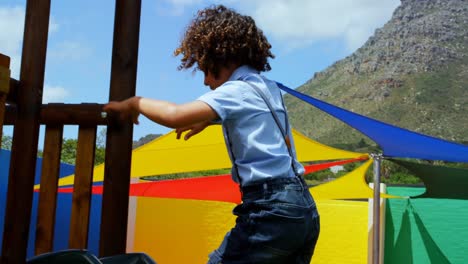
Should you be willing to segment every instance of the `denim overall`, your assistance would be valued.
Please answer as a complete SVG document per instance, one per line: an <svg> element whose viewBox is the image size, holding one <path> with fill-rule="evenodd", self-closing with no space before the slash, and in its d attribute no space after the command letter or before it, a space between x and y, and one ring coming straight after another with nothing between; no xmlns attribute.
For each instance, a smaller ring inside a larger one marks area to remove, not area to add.
<svg viewBox="0 0 468 264"><path fill-rule="evenodd" d="M240 180L242 197L242 203L234 207L233 214L237 216L235 227L228 232L219 248L210 254L208 264L260 263L271 264L281 263L288 264L295 264L310 263L319 234L320 228L319 217L315 203L302 176L296 173L294 177L280 175L243 186ZM286 140L287 136L268 100L262 91L254 85L249 83L264 99L271 111ZM293 160L291 148L287 147ZM294 163L292 163L292 168L295 173Z"/></svg>

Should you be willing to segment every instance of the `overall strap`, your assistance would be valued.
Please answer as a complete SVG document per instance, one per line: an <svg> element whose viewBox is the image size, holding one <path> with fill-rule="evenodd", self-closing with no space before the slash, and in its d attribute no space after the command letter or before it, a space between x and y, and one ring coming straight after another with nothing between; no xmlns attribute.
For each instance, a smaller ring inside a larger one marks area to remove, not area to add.
<svg viewBox="0 0 468 264"><path fill-rule="evenodd" d="M223 126L223 129L225 133L225 135L229 145L228 149L230 153L232 160L233 166L235 170L237 175L236 176L237 181L239 184L239 186L242 186L242 180L239 173L239 170L237 166L236 161L233 150L232 151L233 146L229 133L228 129Z"/></svg>
<svg viewBox="0 0 468 264"><path fill-rule="evenodd" d="M286 111L283 100L282 102L285 113L285 120L286 130L283 128L275 111L266 95L260 88L253 84L249 82L245 81L245 83L249 84L262 98L265 102L269 109L275 121L281 132L286 145L288 149L289 154L291 158L291 164L294 172L297 177L299 174L295 166L294 161L295 160L291 145L290 138L287 132L288 132L287 129L289 126L288 118L286 112Z"/></svg>

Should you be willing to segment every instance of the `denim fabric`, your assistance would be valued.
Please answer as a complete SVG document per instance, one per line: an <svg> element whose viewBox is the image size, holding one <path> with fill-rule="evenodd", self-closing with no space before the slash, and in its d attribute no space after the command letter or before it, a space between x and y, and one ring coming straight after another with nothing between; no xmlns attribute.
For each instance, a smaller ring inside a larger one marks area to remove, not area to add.
<svg viewBox="0 0 468 264"><path fill-rule="evenodd" d="M270 264L281 263L289 264L294 263L310 263L320 230L319 217L315 203L302 177L289 177L285 178L275 178L242 188L243 203L235 207L233 212L237 217L235 227L227 233L219 248L210 254L209 264L266 263Z"/></svg>

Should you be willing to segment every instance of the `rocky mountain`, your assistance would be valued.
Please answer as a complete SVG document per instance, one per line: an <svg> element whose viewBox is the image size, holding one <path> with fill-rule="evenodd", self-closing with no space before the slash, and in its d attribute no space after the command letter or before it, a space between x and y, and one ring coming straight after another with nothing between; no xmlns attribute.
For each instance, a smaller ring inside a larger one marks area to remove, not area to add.
<svg viewBox="0 0 468 264"><path fill-rule="evenodd" d="M395 10L391 19L381 28L377 29L364 45L351 55L335 63L323 71L314 74L313 78L303 85L297 90L319 99L363 115L418 132L458 142L468 143L468 0L402 0L400 6ZM365 136L330 116L289 95L285 95L285 101L289 111L292 126L308 136L323 143L337 146L343 144L372 143Z"/></svg>

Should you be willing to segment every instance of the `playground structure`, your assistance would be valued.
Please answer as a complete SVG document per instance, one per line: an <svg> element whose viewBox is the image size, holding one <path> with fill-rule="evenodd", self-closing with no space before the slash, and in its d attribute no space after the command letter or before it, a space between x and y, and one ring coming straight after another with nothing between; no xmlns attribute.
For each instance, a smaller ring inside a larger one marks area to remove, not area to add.
<svg viewBox="0 0 468 264"><path fill-rule="evenodd" d="M1 117L6 116L1 125L15 125L9 173L7 204L5 216L1 263L21 263L25 261L31 212L39 129L40 124L46 126L41 184L34 254L40 254L52 251L57 199L57 186L63 129L64 125L79 125L78 144L71 218L69 248L87 248L93 171L93 162L97 125L107 125L106 158L104 172L101 225L99 243L99 256L108 256L125 252L127 238L126 230L128 213L132 132L132 124L118 125L108 118L101 116L102 105L92 104L75 105L71 104L42 104L42 91L44 83L45 62L50 8L50 0L27 1L20 77L18 81L7 78L9 89L2 90L2 98L9 104L2 103ZM141 1L116 0L110 91L109 100L121 100L135 95L135 87L141 5Z"/></svg>
<svg viewBox="0 0 468 264"><path fill-rule="evenodd" d="M230 175L222 175L176 180L172 180L132 183L130 187L130 199L127 244L127 252L145 252L160 263L205 263L208 255L232 226L235 220L231 212L234 206L240 202L240 193L238 187L231 179ZM351 258L353 263L364 263L367 257L368 233L367 223L368 215L368 202L328 200L332 198L361 197L372 197L372 191L361 178L369 164L368 160L364 166L342 179L350 178L357 179L357 183L336 181L330 182L328 189L312 189L324 222L322 235L317 247L314 263L338 263ZM174 131L134 150L132 154L132 162L131 177L170 173L180 169L191 170L202 166L219 167L230 166L220 127L212 126L186 143L175 139ZM54 245L54 250L68 249L69 234L71 194L75 176L70 165L62 165L60 173ZM333 162L322 162L306 166L306 171L317 171L334 165L366 160L361 153L346 152L316 143L293 131L295 142L301 143L298 154L300 160L328 160L331 156L345 160ZM93 172L95 184L92 189L92 204L90 220L88 249L92 252L98 252L99 221L102 198L102 185L103 165L97 165ZM214 157L210 164L198 162L198 159L184 161L184 155L194 154L186 152L205 152ZM34 241L35 226L34 217L37 207L38 193L34 192L35 199L29 242ZM0 164L8 164L8 150L0 152ZM6 168L0 167L0 179L4 178ZM355 190L347 193L340 190L343 186ZM340 220L347 218L355 220L344 223ZM28 247L28 257L35 256ZM174 161L179 164L173 167L168 161ZM0 207L2 203L2 191L0 187ZM42 165L43 159L39 158L37 163ZM183 252L179 252L180 245L184 248ZM37 176L41 167L37 166ZM40 182L36 177L37 188ZM0 182L0 186L5 186L4 182Z"/></svg>
<svg viewBox="0 0 468 264"><path fill-rule="evenodd" d="M39 126L46 125L41 177L34 254L39 254L53 251L54 226L60 223L55 223L59 181L60 156L63 130L64 125L79 125L77 156L74 179L68 184L73 184L72 204L68 248L88 248L91 198L93 194L92 177L102 176L103 186L99 239L99 256L108 256L126 253L128 240L127 233L129 207L130 179L132 175L131 168L138 163L133 161L131 146L133 124L120 125L101 115L102 105L94 104L42 104L42 97L50 6L50 0L27 0L20 79L15 81L8 76L9 58L0 55L0 124L15 125L9 172L8 193L3 236L1 263L23 263L26 258L33 194ZM116 0L112 63L109 100L121 100L135 95L135 87L141 4L141 0ZM407 132L384 126L382 130L374 129L369 133L363 132L382 146L384 157L407 157L464 162L468 162L467 147L428 138L423 139L434 141L434 145L423 144L418 135L400 135ZM163 234L179 215L179 211L191 211L193 215L203 216L212 204L204 206L188 201L172 201L178 208L171 210L171 215L144 214L145 224L136 225L135 235L144 238L135 240L134 248L147 252L155 249L148 237L167 237L174 234ZM368 211L368 205L351 201L340 201L327 200L318 203L324 223L349 217L351 212L360 211L359 218L353 219L362 224L364 220L362 216ZM381 232L380 203L373 203L373 229L371 233L365 226L359 232L368 236L372 246L368 251L360 248L360 256L370 254L369 263L381 263ZM93 164L97 125L107 125L106 164L96 169ZM319 186L314 191L314 195L322 195L328 199L374 198L374 202L380 200L379 188L375 188L374 193L366 187L364 197L357 193L330 193ZM224 218L218 218L225 226L220 226L217 234L224 234L225 228L232 225L232 216L228 213L231 205L218 203L218 210L222 211ZM146 208L143 212L168 207L167 200L140 199L139 206ZM321 242L338 246L337 233L346 237L344 230L331 232L325 229L321 235ZM183 227L178 239L185 239L182 235L199 227L199 235L204 235L202 228L207 225L200 220L190 226L181 221L179 227ZM214 248L219 237L208 237L205 244L195 240L191 241L193 251L205 252L201 245ZM337 117L350 114L318 102L317 107ZM374 161L375 183L379 183L379 167L382 156L372 155L373 161L369 160L363 170ZM385 140L383 130L394 131L394 145L402 145L407 148L396 148ZM183 241L173 239L172 244L159 240L157 245L170 247ZM419 148L438 148L442 155L435 155ZM350 176L335 183L357 190L349 185ZM152 222L155 226L154 234L143 228ZM337 209L346 205L350 210L337 213ZM353 250L350 246L340 244L340 250ZM325 252L318 243L317 252ZM412 138L406 142L397 141L404 138ZM363 261L357 256L354 261ZM361 119L363 124L369 120ZM145 172L138 176L147 176ZM146 166L139 166L143 171ZM133 156L140 155L134 151ZM365 238L361 244L368 242Z"/></svg>
<svg viewBox="0 0 468 264"><path fill-rule="evenodd" d="M1 263L22 263L26 260L33 195L32 190L34 183L39 125L45 125L46 129L41 176L34 250L36 255L53 251L53 245L55 225L56 216L57 194L62 136L64 125L79 125L77 158L76 163L68 248L88 248L88 234L90 218L91 189L93 173L93 160L97 125L107 125L106 161L103 170L104 178L99 243L99 256L109 256L126 252L127 233L126 229L129 199L130 161L132 134L132 124L120 126L101 116L101 105L91 104L74 105L56 104L41 105L50 7L50 1L28 1L27 4L21 73L19 80L3 78L7 83L8 90L2 90L3 103L1 117L5 116L4 125L15 125L10 165L3 238ZM109 100L120 100L134 95L138 47L139 18L141 5L140 1L117 0L116 4L114 38L110 91ZM224 204L225 217L233 218L228 212L232 206ZM211 238L210 248L214 248L219 239ZM8 63L2 63L3 68L8 69ZM2 56L3 61L9 62L7 57ZM139 245L149 250L148 245ZM135 230L142 233L146 231Z"/></svg>
<svg viewBox="0 0 468 264"><path fill-rule="evenodd" d="M2 250L1 263L25 263L26 251L31 212L33 190L39 131L39 125L46 125L42 173L41 190L35 252L39 254L52 251L51 242L53 238L58 175L63 129L63 125L79 125L76 167L77 180L74 185L75 189L73 198L72 217L69 246L73 248L87 248L91 183L97 125L107 125L106 160L100 238L100 256L107 256L125 253L126 241L126 231L127 221L130 161L132 143L133 123L116 124L101 116L102 105L88 104L73 105L69 104L56 104L42 105L46 52L50 14L50 0L28 0L26 6L25 25L20 76L18 80L10 80L10 90L1 90L1 98L8 103L6 107L2 100L0 116L5 116L4 124L14 125L12 152ZM120 100L133 96L135 92L141 5L141 0L116 0L109 100ZM7 59L2 56L2 67L8 66Z"/></svg>
<svg viewBox="0 0 468 264"><path fill-rule="evenodd" d="M235 220L230 211L240 200L239 188L232 182L229 175L222 175L176 180L131 183L127 244L127 252L145 252L161 263L205 263L207 256L232 226ZM387 199L387 206L381 210L382 229L385 233L385 263L451 263L464 263L467 259L463 252L455 249L452 242L463 248L465 235L464 220L468 214L466 200L430 199ZM374 195L363 179L372 161L368 160L358 168L336 180L311 188L321 215L322 228L313 263L365 263L372 250L372 223L367 224L372 212L372 203L366 200ZM143 175L165 174L177 171L223 167L229 164L220 127L211 127L188 142L177 141L172 132L134 150L132 154L131 177L138 178ZM339 163L344 164L362 159L362 153L346 152L328 147L306 138L293 130L292 134L298 145L298 159L303 160L327 160L333 157L341 160L334 162L320 162L305 166L307 172L316 171ZM74 168L61 166L57 204L57 214L54 244L54 250L67 249L72 195L73 174ZM104 165L97 165L93 172L95 184L92 189L92 208L90 218L88 249L97 253L102 197L102 188L99 184L102 180ZM186 160L184 155L205 152L214 157L211 163L201 163L197 160ZM35 197L29 243L34 242L35 215L37 211L37 192ZM0 227L2 224L2 188L6 185L4 181L0 183ZM1 151L0 164L8 164L8 151ZM0 166L0 180L5 178L7 168ZM36 170L39 176L42 159L38 158ZM425 166L432 171L438 171L439 167ZM34 256L29 245L28 256ZM437 227L442 223L446 223L442 229ZM176 162L176 167L167 161ZM181 245L185 250L180 252ZM458 179L458 185L463 183Z"/></svg>

